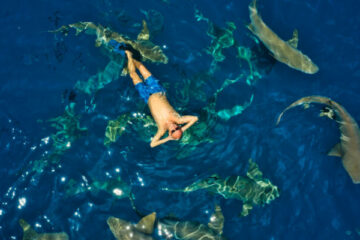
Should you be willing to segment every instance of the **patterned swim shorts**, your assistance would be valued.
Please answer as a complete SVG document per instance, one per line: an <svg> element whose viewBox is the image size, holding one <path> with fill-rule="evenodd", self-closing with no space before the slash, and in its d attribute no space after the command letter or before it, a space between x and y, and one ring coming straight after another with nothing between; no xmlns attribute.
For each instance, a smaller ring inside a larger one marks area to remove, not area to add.
<svg viewBox="0 0 360 240"><path fill-rule="evenodd" d="M136 84L135 87L138 91L140 95L141 98L147 103L150 96L155 93L160 93L158 92L165 94L165 89L159 84L159 80L154 77L152 75L149 77L143 82Z"/></svg>

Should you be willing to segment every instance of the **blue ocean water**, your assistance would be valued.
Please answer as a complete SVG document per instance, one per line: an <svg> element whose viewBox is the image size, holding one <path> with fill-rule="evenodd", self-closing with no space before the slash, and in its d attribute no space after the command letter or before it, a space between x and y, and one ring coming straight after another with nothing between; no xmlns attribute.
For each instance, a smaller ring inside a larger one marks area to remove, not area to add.
<svg viewBox="0 0 360 240"><path fill-rule="evenodd" d="M324 0L306 1L286 0L258 1L258 9L265 22L283 39L290 39L295 28L299 30L299 49L308 55L321 69L316 75L308 75L292 69L283 64L268 62L262 77L250 86L242 78L219 95L217 106L221 109L244 103L253 95L253 101L243 112L227 121L218 120L206 129L214 140L202 142L194 146L172 142L151 150L148 141L144 141L138 128L128 128L126 133L108 147L103 144L107 122L126 112L149 112L144 107L128 76L120 76L94 94L85 94L73 88L78 81L85 81L105 68L109 61L104 49L94 47L95 36L70 32L67 36L48 32L67 24L83 21L90 21L110 28L134 39L141 30L141 20L146 19L153 31L152 42L160 46L169 59L167 64L145 62L146 66L157 76L167 89L169 101L181 113L199 115L206 102L198 100L200 95L207 99L228 79L233 79L248 68L246 62L240 62L233 47L222 50L225 57L209 75L214 57L205 52L211 43L207 21L196 21L195 12L199 11L215 25L224 28L227 22L235 23L234 39L238 45L256 49L256 44L246 26L249 21L248 1L206 0L77 1L32 1L16 0L3 3L0 11L1 21L0 92L0 156L1 160L0 207L0 239L22 239L22 230L18 222L21 217L29 222L37 232L66 232L71 239L114 239L106 223L108 216L115 216L136 223L139 219L127 198L117 198L105 191L93 192L86 191L68 196L66 190L73 179L83 189L88 187L94 179L101 181L120 178L131 187L138 208L147 213L155 211L161 217L172 215L180 219L207 223L216 203L220 205L225 216L224 235L230 239L360 239L359 202L360 188L351 181L339 160L326 154L339 139L338 123L318 116L320 105L305 110L299 107L287 112L280 125L275 125L278 114L293 101L306 95L321 95L329 97L343 105L355 120L359 120L360 65L360 25L359 4L356 0L342 1ZM191 193L167 192L162 188L182 188L200 179L215 173L224 177L232 175L245 175L249 157L256 162L266 177L279 187L280 197L264 207L255 207L247 217L239 217L242 207L242 201L227 199L201 191ZM88 130L73 142L57 161L36 172L34 165L49 158L53 150L51 136L56 130L48 120L62 115L71 100L70 93L75 94L75 111L80 117L80 126ZM202 82L202 91L192 87L185 91L182 87ZM181 94L191 97L185 106Z"/></svg>

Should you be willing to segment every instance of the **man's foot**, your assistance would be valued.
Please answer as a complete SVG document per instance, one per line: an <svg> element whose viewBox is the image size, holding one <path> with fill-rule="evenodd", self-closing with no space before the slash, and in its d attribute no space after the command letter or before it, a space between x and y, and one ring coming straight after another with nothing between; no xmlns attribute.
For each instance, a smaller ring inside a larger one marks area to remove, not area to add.
<svg viewBox="0 0 360 240"><path fill-rule="evenodd" d="M132 55L133 55L131 51L127 50L125 50L125 53L129 61L130 59L132 62L133 58Z"/></svg>
<svg viewBox="0 0 360 240"><path fill-rule="evenodd" d="M134 63L133 56L131 55L133 55L131 51L127 50L125 50L125 53L128 59L127 64L130 75L133 73L136 73L136 69Z"/></svg>

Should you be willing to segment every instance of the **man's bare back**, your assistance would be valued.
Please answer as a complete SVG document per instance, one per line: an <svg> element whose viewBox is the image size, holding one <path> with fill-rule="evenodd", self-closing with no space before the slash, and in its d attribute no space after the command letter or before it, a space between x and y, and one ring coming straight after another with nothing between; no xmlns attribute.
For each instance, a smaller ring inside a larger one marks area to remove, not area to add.
<svg viewBox="0 0 360 240"><path fill-rule="evenodd" d="M170 140L177 140L181 138L183 132L193 125L198 120L198 116L180 116L170 104L167 100L165 90L145 67L142 63L132 58L132 53L127 50L125 52L128 58L128 67L129 73L135 87L139 92L140 96L147 102L152 115L158 126L158 130L151 142L151 147L154 147L164 143ZM145 81L145 82L140 78L136 71L138 69ZM162 139L161 138L166 132L167 130L169 136Z"/></svg>

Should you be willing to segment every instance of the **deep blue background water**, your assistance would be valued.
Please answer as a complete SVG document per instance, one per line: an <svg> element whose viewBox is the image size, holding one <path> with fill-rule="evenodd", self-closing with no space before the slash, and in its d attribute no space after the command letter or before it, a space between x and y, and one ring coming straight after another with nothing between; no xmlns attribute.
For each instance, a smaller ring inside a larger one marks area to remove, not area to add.
<svg viewBox="0 0 360 240"><path fill-rule="evenodd" d="M206 223L216 202L221 204L225 217L224 235L231 239L356 239L360 237L355 231L360 228L359 186L353 184L338 159L326 156L327 151L339 140L338 126L335 122L317 117L320 107L314 107L305 111L299 107L286 114L280 126L275 127L275 120L284 107L302 96L318 94L330 97L342 104L355 119L359 120L360 65L360 26L359 3L354 0L345 1L319 0L295 1L287 0L259 1L259 10L265 22L284 39L290 38L294 28L299 29L299 48L313 59L320 69L319 73L311 76L293 70L279 63L252 88L239 84L229 90L230 98L219 98L219 104L241 103L250 90L255 95L253 104L242 114L225 123L218 142L202 144L186 158L176 159L180 146L175 142L153 149L133 131L108 148L102 146L106 119L115 119L121 112L132 111L139 99L128 77L122 77L96 94L95 101L97 106L93 112L84 111L90 99L84 96L78 96L78 111L83 114L81 125L89 129L88 136L77 140L61 160L61 166L34 176L20 175L30 170L29 164L51 148L41 140L55 131L45 123L38 122L63 114L65 104L61 99L65 89L72 89L78 80L85 80L105 67L108 60L94 44L93 36L70 34L66 37L46 32L62 25L82 21L90 21L113 27L116 31L135 37L139 31L144 14L139 10L156 10L164 16L164 28L152 40L163 48L170 61L167 65L146 64L154 75L171 86L189 76L209 69L212 57L203 51L210 43L205 22L197 22L194 16L195 7L218 26L225 26L226 20L236 23L235 39L242 45L251 47L254 43L249 37L245 25L248 21L248 1L191 1L169 0L169 4L159 0L135 1L19 1L15 0L2 5L0 12L1 31L0 80L0 155L1 161L0 178L0 239L21 239L22 232L17 219L23 218L30 222L38 232L66 231L72 239L114 239L105 222L111 214L135 222L139 220L126 199L116 200L108 194L93 195L83 194L70 198L64 198L62 177L67 179L93 175L106 179L107 175L119 176L132 185L138 206L145 212L155 211L161 216L172 214L185 220L195 220ZM249 157L256 161L266 176L280 188L281 196L269 205L255 208L248 217L238 218L242 203L235 200L227 200L200 191L189 194L162 192L161 187L177 188L185 186L198 179L214 173L224 176L245 174ZM209 89L215 91L224 79L233 77L240 67L233 51L225 50L226 60L220 64L215 79L209 80ZM201 106L190 105L181 112L195 115ZM169 100L176 106L176 90L169 88ZM19 200L25 198L26 206L19 206Z"/></svg>

